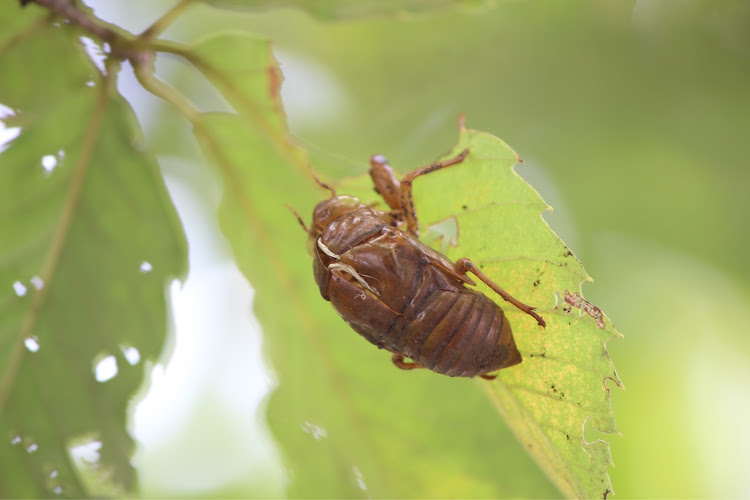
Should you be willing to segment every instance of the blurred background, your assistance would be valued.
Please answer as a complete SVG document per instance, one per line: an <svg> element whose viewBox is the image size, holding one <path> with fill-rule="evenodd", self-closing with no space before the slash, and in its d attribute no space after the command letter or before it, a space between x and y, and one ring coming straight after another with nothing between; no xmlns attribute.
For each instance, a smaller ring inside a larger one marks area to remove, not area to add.
<svg viewBox="0 0 750 500"><path fill-rule="evenodd" d="M285 77L283 96L293 134L309 149L317 167L332 177L365 173L369 154L384 153L401 172L429 162L454 145L458 112L468 115L467 127L488 131L509 143L526 163L516 168L555 209L544 217L584 264L595 283L584 286L585 296L605 311L626 340L610 342L609 352L627 389L612 391L612 403L622 436L610 439L615 466L610 472L617 498L750 497L750 428L750 338L749 317L750 239L750 2L727 0L641 0L633 1L512 1L387 18L321 22L295 9L251 14L227 13L196 4L164 36L186 42L220 28L246 30L272 39ZM141 92L125 67L119 85L134 106L161 161L189 237L191 270L186 284L172 286L176 332L172 349L153 371L153 380L133 414L133 433L140 443L136 461L145 495L283 496L286 475L278 451L264 425L263 398L272 387L273 371L260 356L261 336L250 315L252 292L233 264L213 217L221 193L203 169L187 160L196 152L180 140L156 101ZM89 1L97 15L134 31L141 31L173 3L160 1L108 2ZM182 68L171 60L159 60L160 70L179 80Z"/></svg>

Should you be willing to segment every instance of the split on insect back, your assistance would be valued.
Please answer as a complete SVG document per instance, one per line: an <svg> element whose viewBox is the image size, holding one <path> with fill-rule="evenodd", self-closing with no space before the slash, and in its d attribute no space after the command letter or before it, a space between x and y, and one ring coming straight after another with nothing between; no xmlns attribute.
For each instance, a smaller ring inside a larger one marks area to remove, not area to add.
<svg viewBox="0 0 750 500"><path fill-rule="evenodd" d="M611 461L607 442L585 442L584 422L600 432L617 432L609 401L608 383L622 386L605 348L608 339L619 336L601 310L581 298L581 283L590 279L576 258L540 216L548 208L536 191L518 176L513 168L519 157L501 140L488 134L465 129L461 121L459 144L439 161L398 177L381 155L370 158L370 174L381 204L359 201L342 188L335 189L318 181L330 194L315 207L310 225L298 216L312 243L314 277L322 294L351 328L376 346L391 351L394 364L406 370L423 367L448 376L495 378L494 384L482 384L486 393L542 468L567 496L603 497L613 491L605 468ZM418 235L453 220L459 233L458 246L448 246L443 255L419 241ZM598 314L580 314L564 297L580 297L579 304Z"/></svg>

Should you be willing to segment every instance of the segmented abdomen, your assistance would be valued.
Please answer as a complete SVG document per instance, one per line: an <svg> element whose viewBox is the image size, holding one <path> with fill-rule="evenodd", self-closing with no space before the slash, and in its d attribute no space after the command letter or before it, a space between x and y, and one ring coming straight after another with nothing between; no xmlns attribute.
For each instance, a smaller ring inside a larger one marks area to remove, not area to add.
<svg viewBox="0 0 750 500"><path fill-rule="evenodd" d="M512 338L510 326L499 306L480 292L462 287L458 290L436 289L420 303L414 304L411 309L404 312L401 332L392 331L393 349L434 371L452 376L470 377L515 364L521 361Z"/></svg>
<svg viewBox="0 0 750 500"><path fill-rule="evenodd" d="M450 272L454 263L399 230L382 224L363 211L353 213L336 221L348 228L347 237L326 232L320 239L334 257L318 250L314 264L316 280L323 294L352 328L374 344L407 357L431 370L452 376L473 377L521 362L509 325L500 307L488 297L473 289L465 287L462 281ZM361 284L367 282L368 290Z"/></svg>

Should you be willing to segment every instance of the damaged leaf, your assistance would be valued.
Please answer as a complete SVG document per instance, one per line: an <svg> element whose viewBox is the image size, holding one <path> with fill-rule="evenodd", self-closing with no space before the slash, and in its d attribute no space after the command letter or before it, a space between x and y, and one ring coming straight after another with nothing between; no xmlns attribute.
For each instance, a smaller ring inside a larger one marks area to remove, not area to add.
<svg viewBox="0 0 750 500"><path fill-rule="evenodd" d="M139 129L131 108L117 93L112 70L105 76L91 63L74 31L52 26L42 12L28 9L19 14L15 3L5 2L0 9L0 19L12 25L0 34L0 98L9 111L4 121L20 128L20 133L0 154L0 498L82 497L104 493L89 489L70 454L70 446L88 443L96 452L95 469L105 474L117 492L135 492L136 478L131 459L134 443L126 428L129 404L144 380L145 362L159 357L167 335L167 301L164 293L168 281L186 272L186 241L154 157L143 152Z"/></svg>

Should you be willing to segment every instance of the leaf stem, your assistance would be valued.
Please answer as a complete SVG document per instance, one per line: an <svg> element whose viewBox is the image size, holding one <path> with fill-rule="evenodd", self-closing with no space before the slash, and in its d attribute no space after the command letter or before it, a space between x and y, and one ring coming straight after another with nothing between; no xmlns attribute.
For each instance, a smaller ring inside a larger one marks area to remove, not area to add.
<svg viewBox="0 0 750 500"><path fill-rule="evenodd" d="M137 80L143 88L155 96L174 106L194 126L199 125L199 113L185 97L157 78L153 73L152 69L144 64L134 65L134 72Z"/></svg>
<svg viewBox="0 0 750 500"><path fill-rule="evenodd" d="M138 40L142 42L150 41L157 37L175 21L184 11L188 7L194 3L194 0L181 0L173 6L164 14L139 35Z"/></svg>

